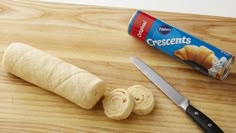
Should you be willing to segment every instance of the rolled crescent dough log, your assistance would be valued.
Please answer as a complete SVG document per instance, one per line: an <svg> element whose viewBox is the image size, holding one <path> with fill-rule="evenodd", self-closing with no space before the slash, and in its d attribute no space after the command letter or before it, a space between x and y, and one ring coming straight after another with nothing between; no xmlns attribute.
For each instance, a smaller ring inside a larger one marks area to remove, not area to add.
<svg viewBox="0 0 236 133"><path fill-rule="evenodd" d="M50 55L32 47L22 43L12 43L5 51L3 56L2 65L5 69L7 71L27 81L57 94L63 97L85 109L91 109L99 100L102 97L105 90L105 82L94 75L85 70L79 68L71 64L67 63L56 57Z"/></svg>
<svg viewBox="0 0 236 133"><path fill-rule="evenodd" d="M153 110L154 106L154 98L152 93L149 89L144 86L140 85L135 85L130 87L126 90L134 97L134 107L132 112L134 112L136 114L141 115L145 115L149 113Z"/></svg>
<svg viewBox="0 0 236 133"><path fill-rule="evenodd" d="M131 113L133 109L134 104L134 100L132 96L124 89L120 88L119 88L117 89L116 89L111 92L106 96L105 97L103 101L103 105L105 114L110 118L115 120L119 120L126 119Z"/></svg>

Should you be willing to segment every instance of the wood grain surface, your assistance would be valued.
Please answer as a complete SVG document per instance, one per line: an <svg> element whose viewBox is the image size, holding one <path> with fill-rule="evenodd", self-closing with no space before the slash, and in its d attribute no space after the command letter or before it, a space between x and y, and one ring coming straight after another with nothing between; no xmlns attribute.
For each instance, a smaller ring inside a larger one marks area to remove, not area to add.
<svg viewBox="0 0 236 133"><path fill-rule="evenodd" d="M119 87L127 88L132 85L139 84L147 86L153 91L155 99L155 108L151 114L142 116L132 114L128 119L121 121L116 121L108 119L103 112L101 101L91 110L85 110L54 94L24 81L6 72L0 66L0 133L25 133L29 132L38 133L68 133L83 132L106 133L110 132L125 133L134 133L143 132L152 133L156 132L161 133L201 133L202 131L188 118L186 114L171 101L156 87L132 65L129 56L136 56L140 58L148 64L186 97L190 99L192 104L211 118L227 133L236 133L236 65L233 66L230 76L224 81L219 81L198 72L192 68L171 58L157 50L150 47L128 35L127 28L129 20L135 10L131 9L108 8L92 6L70 5L47 3L40 2L0 0L0 56L2 57L5 48L12 42L22 42L33 46L60 58L68 62L87 70L103 79L107 82L107 92ZM146 11L146 12L186 31L236 56L236 19L220 17L214 17L186 14L179 14L163 12Z"/></svg>

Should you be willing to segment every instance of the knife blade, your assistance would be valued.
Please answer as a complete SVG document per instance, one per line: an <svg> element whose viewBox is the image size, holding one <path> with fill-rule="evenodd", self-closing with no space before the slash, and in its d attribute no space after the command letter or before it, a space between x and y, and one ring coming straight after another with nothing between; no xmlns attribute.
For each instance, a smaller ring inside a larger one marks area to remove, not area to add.
<svg viewBox="0 0 236 133"><path fill-rule="evenodd" d="M209 118L203 113L190 104L190 101L182 95L173 87L167 82L151 68L137 57L131 57L131 60L136 67L150 80L168 97L177 105L183 109L190 118L206 133L224 133L222 129L218 126Z"/></svg>

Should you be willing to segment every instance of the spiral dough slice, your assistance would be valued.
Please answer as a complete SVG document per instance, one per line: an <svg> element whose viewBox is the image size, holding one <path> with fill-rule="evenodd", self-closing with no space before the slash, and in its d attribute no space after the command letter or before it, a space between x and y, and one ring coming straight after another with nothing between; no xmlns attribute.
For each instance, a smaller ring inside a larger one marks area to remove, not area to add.
<svg viewBox="0 0 236 133"><path fill-rule="evenodd" d="M141 115L145 115L149 113L153 110L154 106L154 98L152 93L149 89L144 86L140 85L136 85L129 87L127 91L134 97L134 107L132 112L134 112L136 114Z"/></svg>
<svg viewBox="0 0 236 133"><path fill-rule="evenodd" d="M105 114L110 118L115 120L119 120L126 119L131 113L133 109L134 103L134 99L125 89L119 88L117 89L116 89L111 92L106 96L105 97L103 101L103 105Z"/></svg>

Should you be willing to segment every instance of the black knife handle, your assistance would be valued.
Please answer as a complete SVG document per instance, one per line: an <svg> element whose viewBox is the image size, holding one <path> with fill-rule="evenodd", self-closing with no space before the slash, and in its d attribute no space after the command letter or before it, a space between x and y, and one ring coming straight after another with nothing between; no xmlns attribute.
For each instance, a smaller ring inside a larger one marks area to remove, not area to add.
<svg viewBox="0 0 236 133"><path fill-rule="evenodd" d="M189 105L186 110L186 112L198 125L205 133L224 133L223 130L222 130L209 118L204 114L191 105Z"/></svg>

